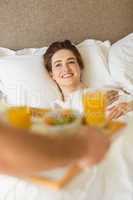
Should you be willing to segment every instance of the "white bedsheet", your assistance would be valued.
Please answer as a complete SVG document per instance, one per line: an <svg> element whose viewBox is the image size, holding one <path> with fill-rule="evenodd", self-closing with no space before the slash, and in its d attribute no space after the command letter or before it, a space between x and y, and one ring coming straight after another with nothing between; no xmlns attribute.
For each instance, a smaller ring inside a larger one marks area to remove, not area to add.
<svg viewBox="0 0 133 200"><path fill-rule="evenodd" d="M107 155L105 160L99 165L91 169L87 169L82 173L70 182L66 187L59 191L55 191L46 187L39 186L28 182L26 182L17 178L6 176L0 175L0 200L60 200L118 200L133 200L133 158L132 154L133 144L133 118L130 117L129 126L124 130L122 135L113 143Z"/></svg>

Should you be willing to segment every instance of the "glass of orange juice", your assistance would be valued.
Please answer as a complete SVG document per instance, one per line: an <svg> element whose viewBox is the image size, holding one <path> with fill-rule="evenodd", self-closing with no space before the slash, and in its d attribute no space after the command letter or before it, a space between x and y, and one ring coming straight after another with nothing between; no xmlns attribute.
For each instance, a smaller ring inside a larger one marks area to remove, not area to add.
<svg viewBox="0 0 133 200"><path fill-rule="evenodd" d="M88 124L95 126L102 127L104 126L106 119L106 114L105 110L106 108L106 97L105 92L100 91L96 90L98 91L85 91L83 95L83 103L85 118L85 123Z"/></svg>
<svg viewBox="0 0 133 200"><path fill-rule="evenodd" d="M18 128L30 128L31 124L31 118L29 110L29 108L25 106L21 106L19 107L11 107L7 109L6 114L6 118L9 124Z"/></svg>

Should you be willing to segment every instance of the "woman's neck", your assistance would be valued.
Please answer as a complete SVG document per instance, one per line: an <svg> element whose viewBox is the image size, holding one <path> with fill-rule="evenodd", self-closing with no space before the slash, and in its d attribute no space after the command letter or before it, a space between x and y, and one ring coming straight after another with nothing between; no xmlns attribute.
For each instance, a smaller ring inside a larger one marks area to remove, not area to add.
<svg viewBox="0 0 133 200"><path fill-rule="evenodd" d="M73 85L69 87L63 87L61 88L63 99L63 101L66 101L72 93L80 89L88 87L83 83L81 81L81 83L77 85Z"/></svg>

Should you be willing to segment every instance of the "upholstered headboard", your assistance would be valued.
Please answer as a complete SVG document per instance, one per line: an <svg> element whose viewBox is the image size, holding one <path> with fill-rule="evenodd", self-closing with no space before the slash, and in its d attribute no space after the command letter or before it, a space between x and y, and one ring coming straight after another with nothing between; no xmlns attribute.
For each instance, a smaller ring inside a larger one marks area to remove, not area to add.
<svg viewBox="0 0 133 200"><path fill-rule="evenodd" d="M102 40L110 39L113 42L119 39L129 33L133 31L133 0L20 0L0 0L0 46L6 47L14 49L18 49L26 47L39 47L47 45L52 42L56 40L60 40L68 38L77 43L87 38L94 38Z"/></svg>

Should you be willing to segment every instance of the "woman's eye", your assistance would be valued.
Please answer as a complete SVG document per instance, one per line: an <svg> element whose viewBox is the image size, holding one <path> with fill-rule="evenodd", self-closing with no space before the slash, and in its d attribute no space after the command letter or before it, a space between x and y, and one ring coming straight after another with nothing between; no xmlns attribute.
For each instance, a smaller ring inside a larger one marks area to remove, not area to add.
<svg viewBox="0 0 133 200"><path fill-rule="evenodd" d="M75 61L69 61L69 64L75 64Z"/></svg>
<svg viewBox="0 0 133 200"><path fill-rule="evenodd" d="M55 65L55 67L60 67L61 65L62 64L59 64Z"/></svg>

